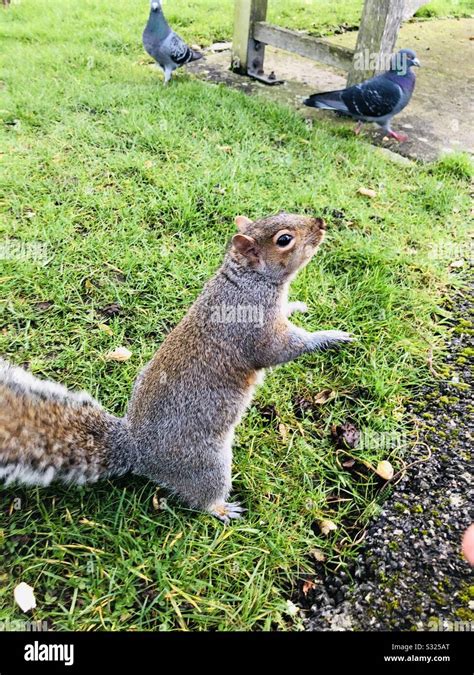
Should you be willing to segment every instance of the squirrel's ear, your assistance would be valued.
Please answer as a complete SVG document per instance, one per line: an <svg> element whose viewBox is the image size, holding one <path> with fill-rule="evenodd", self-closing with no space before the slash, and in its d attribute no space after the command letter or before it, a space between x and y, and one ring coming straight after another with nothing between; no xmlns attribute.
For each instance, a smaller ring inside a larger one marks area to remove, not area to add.
<svg viewBox="0 0 474 675"><path fill-rule="evenodd" d="M241 215L237 216L236 215L235 222L236 225L238 230L242 232L245 230L246 226L252 223L253 221L246 217Z"/></svg>
<svg viewBox="0 0 474 675"><path fill-rule="evenodd" d="M258 260L260 256L259 255L259 248L257 244L254 239L248 236L241 234L235 234L232 240L233 247L237 252L251 260Z"/></svg>

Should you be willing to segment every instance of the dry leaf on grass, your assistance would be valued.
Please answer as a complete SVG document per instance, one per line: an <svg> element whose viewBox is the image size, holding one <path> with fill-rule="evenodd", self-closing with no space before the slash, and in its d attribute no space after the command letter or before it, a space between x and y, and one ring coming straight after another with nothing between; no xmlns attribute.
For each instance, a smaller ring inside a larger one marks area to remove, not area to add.
<svg viewBox="0 0 474 675"><path fill-rule="evenodd" d="M100 329L103 333L104 332L110 336L113 336L113 330L108 325L103 323L99 323L98 325L99 331Z"/></svg>
<svg viewBox="0 0 474 675"><path fill-rule="evenodd" d="M351 458L347 460L341 463L344 468L352 468L355 464L355 460Z"/></svg>
<svg viewBox="0 0 474 675"><path fill-rule="evenodd" d="M36 608L36 601L33 588L24 582L22 582L16 586L14 590L14 598L16 602L23 612L27 612L32 609Z"/></svg>
<svg viewBox="0 0 474 675"><path fill-rule="evenodd" d="M302 592L306 597L308 593L315 588L316 588L316 583L310 580L306 580L303 585L302 588Z"/></svg>
<svg viewBox="0 0 474 675"><path fill-rule="evenodd" d="M341 425L332 425L331 430L331 436L336 448L343 449L350 449L355 448L358 444L360 436L359 430L351 422L347 422Z"/></svg>
<svg viewBox="0 0 474 675"><path fill-rule="evenodd" d="M388 481L392 479L394 475L394 469L389 461L384 460L379 462L377 466L376 473L383 479Z"/></svg>
<svg viewBox="0 0 474 675"><path fill-rule="evenodd" d="M337 528L337 526L333 521L329 520L322 520L324 521L320 521L319 526L322 534L324 535L328 535L331 531L335 531Z"/></svg>
<svg viewBox="0 0 474 675"><path fill-rule="evenodd" d="M335 392L330 389L325 389L316 394L316 395L313 400L313 404L323 405L335 396Z"/></svg>
<svg viewBox="0 0 474 675"><path fill-rule="evenodd" d="M360 187L357 191L358 194L368 197L372 199L376 197L378 193L374 190L369 188Z"/></svg>
<svg viewBox="0 0 474 675"><path fill-rule="evenodd" d="M124 347L117 347L116 349L109 353L105 356L106 360L111 361L124 362L130 359L132 355L131 351Z"/></svg>
<svg viewBox="0 0 474 675"><path fill-rule="evenodd" d="M281 423L280 423L278 428L279 430L280 435L284 441L286 441L288 437L288 430L285 424Z"/></svg>
<svg viewBox="0 0 474 675"><path fill-rule="evenodd" d="M319 562L325 562L326 560L326 556L322 550L320 549L312 549L310 553L315 560Z"/></svg>
<svg viewBox="0 0 474 675"><path fill-rule="evenodd" d="M79 523L85 525L92 527L94 527L98 526L98 523L95 522L84 517L84 518L79 519Z"/></svg>

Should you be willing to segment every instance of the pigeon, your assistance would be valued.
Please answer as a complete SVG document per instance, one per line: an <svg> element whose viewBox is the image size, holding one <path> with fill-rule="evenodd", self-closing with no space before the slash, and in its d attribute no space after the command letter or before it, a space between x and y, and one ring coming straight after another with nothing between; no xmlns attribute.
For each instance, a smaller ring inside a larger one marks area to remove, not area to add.
<svg viewBox="0 0 474 675"><path fill-rule="evenodd" d="M164 84L166 85L170 79L173 71L184 64L200 59L203 55L199 52L193 50L184 42L182 38L171 29L164 16L162 9L160 0L152 0L150 10L148 21L144 30L142 39L144 48L148 54L154 58L164 72Z"/></svg>
<svg viewBox="0 0 474 675"><path fill-rule="evenodd" d="M414 51L409 49L402 49L396 54L392 56L389 70L372 78L342 90L314 94L305 100L304 104L311 107L333 110L349 116L358 121L355 132L359 133L364 122L376 122L390 136L401 142L407 141L408 137L391 129L391 119L407 106L412 96L415 85L415 75L411 68L413 66L419 67L420 63Z"/></svg>

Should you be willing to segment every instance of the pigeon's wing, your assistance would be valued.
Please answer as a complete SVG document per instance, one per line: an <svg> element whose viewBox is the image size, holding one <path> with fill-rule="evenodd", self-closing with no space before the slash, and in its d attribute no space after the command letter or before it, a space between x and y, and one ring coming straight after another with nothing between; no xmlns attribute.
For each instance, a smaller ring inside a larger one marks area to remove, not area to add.
<svg viewBox="0 0 474 675"><path fill-rule="evenodd" d="M341 92L341 98L344 103L351 114L365 118L380 118L389 115L397 109L403 97L403 91L399 85L381 75L366 81L360 84L352 86Z"/></svg>
<svg viewBox="0 0 474 675"><path fill-rule="evenodd" d="M348 109L341 97L345 90L336 90L338 91L333 91L313 94L304 100L304 104L310 107L333 110L345 113L349 113Z"/></svg>
<svg viewBox="0 0 474 675"><path fill-rule="evenodd" d="M178 67L189 62L189 61L193 59L193 51L184 41L180 36L172 32L168 45L167 45L170 58Z"/></svg>

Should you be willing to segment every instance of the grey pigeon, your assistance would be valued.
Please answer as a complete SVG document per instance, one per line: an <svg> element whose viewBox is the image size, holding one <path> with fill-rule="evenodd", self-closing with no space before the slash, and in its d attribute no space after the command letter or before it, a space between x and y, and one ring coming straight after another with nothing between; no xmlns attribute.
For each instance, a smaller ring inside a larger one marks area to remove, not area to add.
<svg viewBox="0 0 474 675"><path fill-rule="evenodd" d="M144 48L149 55L153 57L163 70L165 78L164 85L170 80L172 72L177 68L185 64L202 58L202 54L192 49L184 42L182 38L171 29L164 16L160 0L152 0L150 10L148 21L144 30L142 39Z"/></svg>
<svg viewBox="0 0 474 675"><path fill-rule="evenodd" d="M408 137L391 129L391 119L407 106L413 94L416 78L411 66L421 66L414 51L409 49L402 49L392 57L389 71L342 90L314 94L305 100L304 104L311 107L333 110L349 116L358 121L355 132L359 133L363 122L376 122L390 136L399 141L406 141Z"/></svg>

